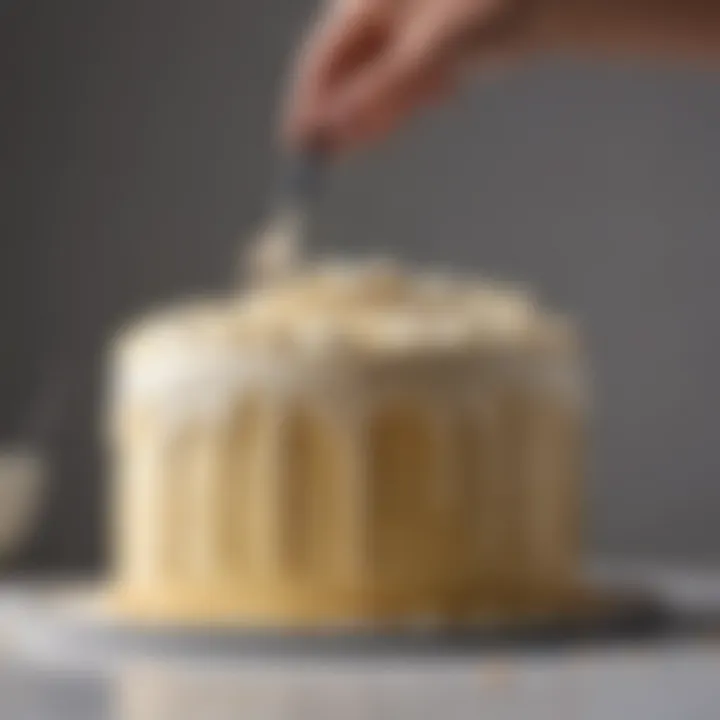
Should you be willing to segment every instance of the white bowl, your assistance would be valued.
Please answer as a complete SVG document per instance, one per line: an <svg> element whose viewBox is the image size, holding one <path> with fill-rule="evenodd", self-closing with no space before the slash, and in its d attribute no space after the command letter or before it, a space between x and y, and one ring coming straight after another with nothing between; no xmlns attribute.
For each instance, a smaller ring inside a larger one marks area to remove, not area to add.
<svg viewBox="0 0 720 720"><path fill-rule="evenodd" d="M0 560L4 560L19 549L29 539L38 515L44 479L44 464L39 454L27 448L11 447L0 447Z"/></svg>

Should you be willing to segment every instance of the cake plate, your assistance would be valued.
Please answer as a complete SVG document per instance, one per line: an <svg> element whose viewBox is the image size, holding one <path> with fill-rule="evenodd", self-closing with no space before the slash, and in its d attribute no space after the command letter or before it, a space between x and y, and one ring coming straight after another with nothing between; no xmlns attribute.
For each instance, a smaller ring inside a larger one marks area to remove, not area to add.
<svg viewBox="0 0 720 720"><path fill-rule="evenodd" d="M662 637L688 624L654 595L623 589L603 591L603 602L594 603L588 610L555 617L488 619L463 628L441 627L420 623L384 629L344 628L286 630L244 627L240 624L209 625L151 624L134 623L114 617L98 601L98 589L92 585L50 582L27 582L0 587L0 637L17 653L37 659L90 663L139 659L182 660L199 660L316 658L321 660L366 657L459 657L501 650L548 650Z"/></svg>

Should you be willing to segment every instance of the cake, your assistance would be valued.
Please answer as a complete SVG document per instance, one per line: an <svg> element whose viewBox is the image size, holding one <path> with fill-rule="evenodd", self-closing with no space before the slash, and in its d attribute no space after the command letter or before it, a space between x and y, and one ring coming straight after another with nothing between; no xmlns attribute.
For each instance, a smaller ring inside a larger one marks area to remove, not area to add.
<svg viewBox="0 0 720 720"><path fill-rule="evenodd" d="M527 293L512 287L448 273L404 270L390 262L320 263L248 292L178 305L148 316L121 332L112 346L108 410L111 465L113 470L114 558L112 604L127 616L151 620L228 621L260 626L392 625L423 622L466 623L498 615L539 612L562 605L579 587L583 430L586 394L581 347L568 319L541 308Z"/></svg>

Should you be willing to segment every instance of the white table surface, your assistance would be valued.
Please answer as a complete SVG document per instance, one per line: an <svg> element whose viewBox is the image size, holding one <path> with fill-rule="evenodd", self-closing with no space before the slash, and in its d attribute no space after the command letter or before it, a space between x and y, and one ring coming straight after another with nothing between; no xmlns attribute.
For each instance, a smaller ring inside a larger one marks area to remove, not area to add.
<svg viewBox="0 0 720 720"><path fill-rule="evenodd" d="M0 720L320 720L496 720L720 720L720 637L678 638L636 645L535 652L517 651L452 659L403 659L355 658L332 663L315 659L256 661L248 658L215 662L151 661L135 658L123 663L87 665L36 662L7 644L0 651ZM645 567L626 568L627 575L648 581L676 602L704 608L720 608L720 573Z"/></svg>

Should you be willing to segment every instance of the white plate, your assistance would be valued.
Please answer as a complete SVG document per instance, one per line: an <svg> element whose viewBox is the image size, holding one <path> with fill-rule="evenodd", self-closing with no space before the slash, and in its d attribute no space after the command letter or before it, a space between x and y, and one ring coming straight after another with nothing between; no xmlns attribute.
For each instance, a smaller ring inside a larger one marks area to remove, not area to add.
<svg viewBox="0 0 720 720"><path fill-rule="evenodd" d="M565 647L594 641L621 640L655 634L665 626L666 616L658 612L658 605L637 596L620 595L610 610L575 619L553 618L524 622L485 622L460 632L418 627L382 631L357 629L313 631L260 630L239 626L204 626L146 625L126 621L113 616L104 609L98 588L88 584L30 583L0 588L0 635L16 654L49 661L95 663L140 659L212 660L273 658L336 659L366 657L439 657L481 655L489 650Z"/></svg>

